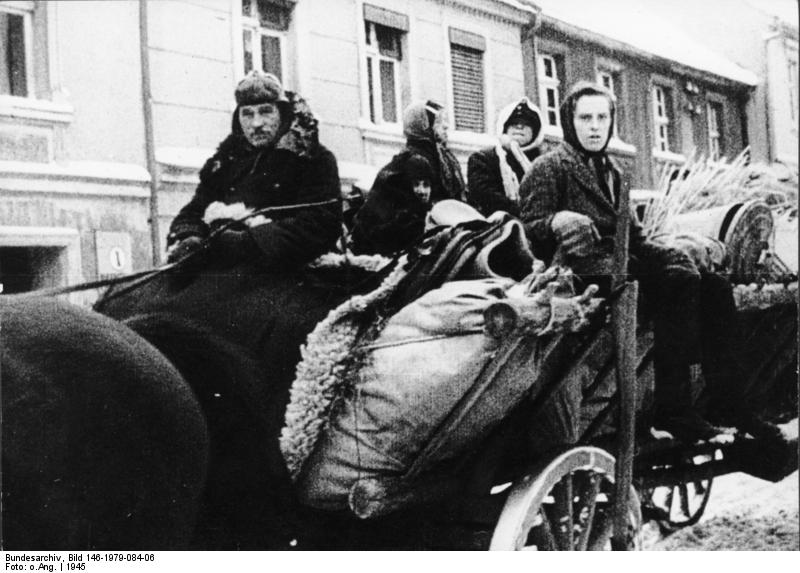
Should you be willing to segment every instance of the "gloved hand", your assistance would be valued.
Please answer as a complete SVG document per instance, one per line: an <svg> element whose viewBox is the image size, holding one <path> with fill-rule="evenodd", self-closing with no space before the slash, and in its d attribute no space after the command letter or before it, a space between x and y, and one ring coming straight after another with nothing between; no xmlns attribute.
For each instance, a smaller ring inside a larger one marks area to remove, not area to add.
<svg viewBox="0 0 800 573"><path fill-rule="evenodd" d="M226 230L213 238L211 252L214 261L225 266L229 266L247 259L251 259L257 255L258 248L254 240L248 230Z"/></svg>
<svg viewBox="0 0 800 573"><path fill-rule="evenodd" d="M204 241L201 237L192 235L185 238L178 242L167 254L167 263L173 263L178 262L203 247Z"/></svg>
<svg viewBox="0 0 800 573"><path fill-rule="evenodd" d="M693 260L699 271L704 272L715 272L724 267L727 257L726 245L719 240L694 232L684 232L676 234L668 234L656 236L653 240L660 244L683 251Z"/></svg>
<svg viewBox="0 0 800 573"><path fill-rule="evenodd" d="M551 227L559 244L559 248L565 255L575 257L584 257L592 254L597 243L600 239L600 234L592 221L588 216L570 211L559 211L554 216L551 222Z"/></svg>

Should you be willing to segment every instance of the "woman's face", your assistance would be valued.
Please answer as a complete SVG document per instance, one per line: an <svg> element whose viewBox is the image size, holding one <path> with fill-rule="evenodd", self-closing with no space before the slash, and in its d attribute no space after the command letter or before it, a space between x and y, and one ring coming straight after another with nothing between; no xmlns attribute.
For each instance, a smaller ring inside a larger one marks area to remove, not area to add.
<svg viewBox="0 0 800 573"><path fill-rule="evenodd" d="M247 105L239 107L239 121L247 141L254 147L259 148L266 147L272 144L276 138L281 125L281 117L279 107L272 103L262 103L264 104Z"/></svg>
<svg viewBox="0 0 800 573"><path fill-rule="evenodd" d="M435 139L440 142L446 144L448 139L448 124L447 115L444 110L440 110L436 116L432 128Z"/></svg>
<svg viewBox="0 0 800 573"><path fill-rule="evenodd" d="M422 202L427 204L429 201L431 193L431 187L430 182L426 179L422 179L414 181L413 186L413 190L415 194Z"/></svg>
<svg viewBox="0 0 800 573"><path fill-rule="evenodd" d="M585 150L589 152L598 152L604 149L609 138L612 124L611 107L608 99L602 95L583 95L577 100L574 115L574 126L578 140Z"/></svg>
<svg viewBox="0 0 800 573"><path fill-rule="evenodd" d="M523 147L529 144L533 139L533 128L529 123L521 119L515 119L508 123L505 132L510 138L517 141L519 145Z"/></svg>

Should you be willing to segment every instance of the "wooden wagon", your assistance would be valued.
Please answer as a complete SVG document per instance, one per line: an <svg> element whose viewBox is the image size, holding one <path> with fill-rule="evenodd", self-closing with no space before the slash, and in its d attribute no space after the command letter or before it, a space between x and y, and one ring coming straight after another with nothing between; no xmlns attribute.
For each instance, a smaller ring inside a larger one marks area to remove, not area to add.
<svg viewBox="0 0 800 573"><path fill-rule="evenodd" d="M669 438L654 439L643 424L635 424L636 414L646 414L652 389L652 334L647 325L622 330L623 353L630 348L628 376L617 377L617 349L613 321L600 319L588 332L539 338L521 332L507 336L490 367L450 412L406 474L390 480L362 480L351 493L350 511L337 514L309 509L298 541L301 548L560 550L640 549L640 529L644 521L653 520L669 530L697 523L706 507L715 476L742 471L775 482L796 469L796 443L770 450L748 435L735 435L729 442L685 444ZM741 321L749 331L752 355L748 358L749 374L775 386L796 370L796 304L787 303L739 311ZM505 389L492 384L504 369L526 386L524 398L487 438L456 460L442 456L469 424L470 407L488 395L501 400ZM636 310L636 284L628 283L605 314L629 318ZM532 354L538 356L536 377L526 376Z"/></svg>
<svg viewBox="0 0 800 573"><path fill-rule="evenodd" d="M501 304L496 334L501 340L491 362L446 415L405 472L386 479L360 479L350 493L348 510L336 511L301 507L292 546L301 549L429 549L558 550L639 549L642 520L654 519L669 529L697 523L706 505L714 476L741 470L775 481L796 467L796 446L784 444L776 449L763 448L752 437L739 435L726 443L685 444L668 439L653 439L645 422L653 386L651 325L637 322L638 285L633 281L617 282L604 308L584 332L539 336L525 329L525 308ZM796 293L783 286L782 295L740 307L739 317L750 342L747 360L749 375L772 387L793 376L796 369ZM466 253L484 231L467 228L458 240L451 241L422 276L425 283L444 268L451 272L470 257ZM488 432L466 448L453 446L470 430L477 402L504 405L503 414ZM628 259L625 251L616 254L618 266ZM513 407L504 408L509 394L515 395ZM624 233L615 244L628 244ZM413 300L414 287L405 293Z"/></svg>
<svg viewBox="0 0 800 573"><path fill-rule="evenodd" d="M313 524L300 535L300 547L363 548L533 550L633 550L641 548L640 528L645 520L656 520L666 531L694 524L700 519L708 501L714 476L743 471L774 482L786 476L797 466L796 443L767 444L741 432L715 442L682 443L669 437L655 438L647 422L653 394L653 335L650 323L637 324L638 285L634 282L619 282L605 308L586 332L538 337L517 326L523 325L525 308L505 308L504 339L493 360L432 435L411 467L400 477L361 480L351 491L348 511L338 514L309 509L304 523ZM779 421L779 410L796 411L797 277L766 273L766 280L785 282L756 288L764 296L737 297L739 326L745 334L747 374L769 389L771 411L763 413ZM462 456L448 457L460 436L469 431L471 411L479 401L502 401L510 392L496 381L524 387L522 398L496 428ZM694 385L699 394L704 381L696 371Z"/></svg>

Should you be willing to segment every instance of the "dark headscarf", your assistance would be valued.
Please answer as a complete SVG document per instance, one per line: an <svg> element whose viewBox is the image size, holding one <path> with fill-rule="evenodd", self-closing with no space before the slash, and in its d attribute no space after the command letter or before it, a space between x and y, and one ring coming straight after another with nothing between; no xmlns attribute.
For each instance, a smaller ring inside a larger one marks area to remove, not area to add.
<svg viewBox="0 0 800 573"><path fill-rule="evenodd" d="M560 107L561 123L565 141L586 156L598 156L603 155L612 135L615 119L615 96L602 85L586 81L579 81L571 88ZM609 102L611 121L605 144L601 150L594 152L587 151L579 142L574 125L574 118L576 105L579 98L587 95L600 95L606 97Z"/></svg>
<svg viewBox="0 0 800 573"><path fill-rule="evenodd" d="M430 100L425 102L414 102L404 110L403 125L408 147L419 149L428 155L432 155L438 168L438 186L442 190L430 198L434 202L444 199L452 199L465 200L465 183L459 162L443 142L438 141L433 130L434 121L442 109L441 105Z"/></svg>

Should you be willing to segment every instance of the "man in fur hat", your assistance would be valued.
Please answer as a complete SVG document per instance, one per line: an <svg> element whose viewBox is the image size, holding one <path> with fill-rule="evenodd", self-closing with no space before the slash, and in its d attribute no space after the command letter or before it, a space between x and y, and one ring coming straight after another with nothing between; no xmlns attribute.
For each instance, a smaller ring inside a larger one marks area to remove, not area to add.
<svg viewBox="0 0 800 573"><path fill-rule="evenodd" d="M544 136L540 111L526 96L509 104L500 111L497 123L498 142L495 146L473 153L468 159L468 202L486 217L497 211L503 211L515 216L520 215L519 196L519 184L532 161L540 155L539 148Z"/></svg>
<svg viewBox="0 0 800 573"><path fill-rule="evenodd" d="M693 403L690 385L690 365L701 361L715 421L757 434L772 436L780 433L777 428L760 420L754 413L752 390L741 387L746 377L736 364L735 311L731 286L724 277L699 267L684 251L646 240L635 214L630 214L629 273L638 280L648 311L653 317L655 341L655 409L653 426L683 440L708 439L721 432L700 414ZM618 203L623 183L622 174L606 152L615 120L615 97L602 86L581 81L570 90L560 108L564 140L558 147L535 160L521 184L522 218L535 255L548 263L556 262L566 265L590 282L608 283L615 231L619 214Z"/></svg>
<svg viewBox="0 0 800 573"><path fill-rule="evenodd" d="M287 548L294 534L289 524L297 513L291 482L277 443L295 370L308 334L346 296L307 269L307 263L334 249L341 232L340 184L335 156L318 141L317 121L302 98L284 90L276 77L255 70L238 83L231 131L202 169L195 194L174 219L169 232L170 260L178 262L172 269L104 303L102 312L119 320L135 318L137 329L160 347L181 370L203 405L210 439L206 493L196 535L198 546L216 549ZM265 208L271 209L256 216L249 215Z"/></svg>
<svg viewBox="0 0 800 573"><path fill-rule="evenodd" d="M280 207L262 217L244 221L215 236L210 245L210 258L217 265L230 266L247 259L272 269L301 265L332 249L341 231L340 185L336 160L332 153L318 142L317 123L303 100L293 94L285 93L277 76L254 70L238 84L235 93L237 107L232 118L232 130L200 172L200 183L191 201L181 209L171 225L167 239L169 261L178 261L205 245L212 230L251 211L271 207Z"/></svg>

